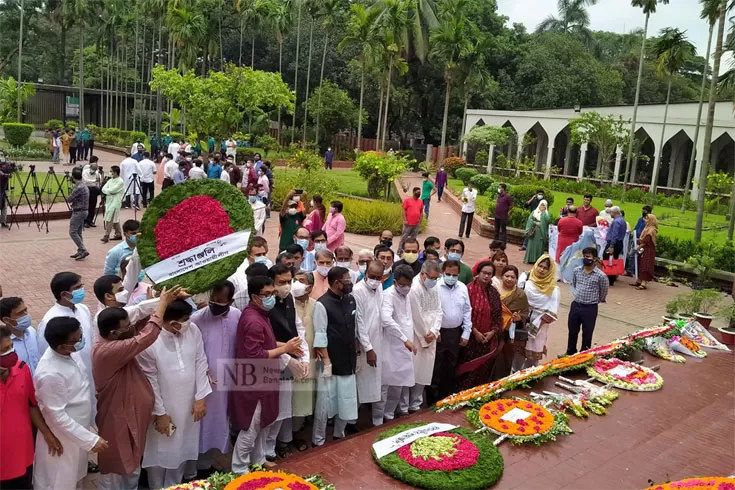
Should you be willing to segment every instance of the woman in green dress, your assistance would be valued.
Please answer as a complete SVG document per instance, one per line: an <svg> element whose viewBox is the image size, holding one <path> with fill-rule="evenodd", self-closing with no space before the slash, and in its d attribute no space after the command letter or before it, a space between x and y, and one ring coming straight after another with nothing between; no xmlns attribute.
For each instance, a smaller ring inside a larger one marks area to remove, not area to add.
<svg viewBox="0 0 735 490"><path fill-rule="evenodd" d="M524 258L524 263L530 264L534 264L537 260L546 250L546 245L548 238L548 230L550 219L551 219L547 209L548 205L546 200L542 200L528 218L525 229L526 236L528 237L527 249Z"/></svg>

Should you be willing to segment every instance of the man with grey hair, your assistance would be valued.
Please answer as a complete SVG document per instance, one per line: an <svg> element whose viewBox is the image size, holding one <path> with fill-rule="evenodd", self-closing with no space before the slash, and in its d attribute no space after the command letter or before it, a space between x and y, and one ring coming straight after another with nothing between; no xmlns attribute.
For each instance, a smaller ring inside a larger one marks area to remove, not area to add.
<svg viewBox="0 0 735 490"><path fill-rule="evenodd" d="M374 252L369 249L361 249L357 255L358 271L359 273L358 280L361 280L365 277L368 266L371 262L375 260Z"/></svg>
<svg viewBox="0 0 735 490"><path fill-rule="evenodd" d="M605 251L603 255L603 260L609 260L610 258L617 259L623 254L624 242L627 230L627 225L621 214L621 209L617 206L612 206L609 211L612 221L607 233L607 241L605 247ZM613 286L618 276L608 276L609 280L609 285Z"/></svg>
<svg viewBox="0 0 735 490"><path fill-rule="evenodd" d="M314 274L314 283L311 295L311 297L317 300L324 294L326 293L329 288L327 277L329 272L334 266L334 254L328 249L325 248L315 251L315 262L316 266Z"/></svg>
<svg viewBox="0 0 735 490"><path fill-rule="evenodd" d="M412 313L414 332L414 344L417 350L414 360L415 385L409 389L409 412L415 412L419 410L423 401L423 393L426 386L430 385L433 372L436 353L436 340L440 333L442 317L442 310L437 285L440 274L440 264L431 261L427 261L422 265L420 274L414 277L410 291L408 295Z"/></svg>
<svg viewBox="0 0 735 490"><path fill-rule="evenodd" d="M612 212L613 202L608 198L605 202L605 206L603 210L599 214L597 220L599 224L599 220L607 220L608 224L612 224L613 219Z"/></svg>

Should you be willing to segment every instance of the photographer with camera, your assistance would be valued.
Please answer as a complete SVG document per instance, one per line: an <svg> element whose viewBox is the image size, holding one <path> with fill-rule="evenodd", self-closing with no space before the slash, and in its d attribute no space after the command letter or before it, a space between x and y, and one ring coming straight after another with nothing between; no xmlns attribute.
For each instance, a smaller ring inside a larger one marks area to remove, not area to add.
<svg viewBox="0 0 735 490"><path fill-rule="evenodd" d="M8 228L7 221L7 211L9 199L9 182L11 174L15 169L14 165L7 161L7 159L4 153L0 151L0 228Z"/></svg>

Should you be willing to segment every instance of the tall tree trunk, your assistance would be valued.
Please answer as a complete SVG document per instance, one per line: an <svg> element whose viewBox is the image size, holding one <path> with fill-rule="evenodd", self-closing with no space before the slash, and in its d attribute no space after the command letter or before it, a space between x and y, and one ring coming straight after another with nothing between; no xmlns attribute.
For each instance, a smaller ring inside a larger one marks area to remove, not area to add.
<svg viewBox="0 0 735 490"><path fill-rule="evenodd" d="M633 153L638 109L641 83L645 54L645 47L647 35L647 30L650 18L650 14L646 14L644 29L644 34L642 42L638 73L637 79L633 113L629 140L629 144L622 189L621 202L625 202L625 195Z"/></svg>
<svg viewBox="0 0 735 490"><path fill-rule="evenodd" d="M255 41L255 30L253 30L253 32L251 41L251 69L254 69L254 61Z"/></svg>
<svg viewBox="0 0 735 490"><path fill-rule="evenodd" d="M106 121L102 124L106 127L112 127L112 121L111 117L112 111L112 69L114 62L112 43L112 39L110 39L108 45L107 79L106 82L107 94L107 98L106 102L107 106L106 115Z"/></svg>
<svg viewBox="0 0 735 490"><path fill-rule="evenodd" d="M446 139L448 120L448 115L449 105L451 94L451 82L450 75L446 73L445 78L446 81L445 98L443 117L441 140L441 144L439 154L439 164L443 163L446 152Z"/></svg>
<svg viewBox="0 0 735 490"><path fill-rule="evenodd" d="M383 115L384 120L383 122L383 126L381 144L381 151L385 151L385 142L388 129L388 120L389 108L390 94L392 74L392 68L393 60L391 59L389 67L388 75L386 85L386 91L385 100L386 98L385 109Z"/></svg>
<svg viewBox="0 0 735 490"><path fill-rule="evenodd" d="M317 113L315 135L315 143L319 146L319 138L320 122L322 91L323 79L327 48L329 36L328 32L325 32L325 36L323 54L320 75L319 92L317 104Z"/></svg>
<svg viewBox="0 0 735 490"><path fill-rule="evenodd" d="M223 47L222 24L222 0L220 0L219 5L218 14L219 30L219 36L220 58L220 71L224 72L224 65L225 61L223 53Z"/></svg>
<svg viewBox="0 0 735 490"><path fill-rule="evenodd" d="M365 72L366 70L365 63L363 60L362 67L361 80L359 102L358 122L357 143L357 151L360 152L361 150L362 128L362 122L363 104L365 81Z"/></svg>
<svg viewBox="0 0 735 490"><path fill-rule="evenodd" d="M280 105L278 108L277 122L278 126L278 144L281 145L281 124L282 108ZM279 74L283 80L282 64L283 46L283 38L279 43Z"/></svg>
<svg viewBox="0 0 735 490"><path fill-rule="evenodd" d="M120 89L120 75L122 59L121 55L122 47L118 46L116 49L116 58L117 60L115 70L115 103L114 114L115 122L114 127L121 129L120 118L120 101L119 97Z"/></svg>
<svg viewBox="0 0 735 490"><path fill-rule="evenodd" d="M375 151L380 150L380 145L382 130L382 118L383 110L384 88L384 84L381 80L380 85L379 108L379 112L377 121L376 142L375 147Z"/></svg>
<svg viewBox="0 0 735 490"><path fill-rule="evenodd" d="M84 26L82 22L80 25L80 45L79 68L79 127L83 128L85 124L84 103L84 87L85 83L84 76ZM20 106L20 100L18 102ZM20 83L19 79L18 83Z"/></svg>
<svg viewBox="0 0 735 490"><path fill-rule="evenodd" d="M127 43L124 37L123 45L124 55L124 59L123 83L122 85L123 91L122 98L123 108L122 115L124 128L126 132L128 129L127 108L128 104L128 92L129 88L127 76L127 70L129 66L128 52L128 48Z"/></svg>
<svg viewBox="0 0 735 490"><path fill-rule="evenodd" d="M62 12L60 22L60 45L59 54L58 54L60 63L59 70L59 84L63 85L66 84L66 60L65 51L67 46L66 45L67 29L65 25L65 21Z"/></svg>
<svg viewBox="0 0 735 490"><path fill-rule="evenodd" d="M464 138L466 129L467 115L468 106L470 97L465 86L464 95L464 101L463 114L462 125L460 135L460 144L462 144L462 148L464 148L464 145L461 140ZM462 158L466 160L466 156L463 150L462 154Z"/></svg>
<svg viewBox="0 0 735 490"><path fill-rule="evenodd" d="M156 92L156 133L160 143L161 140L162 112L162 97L160 89ZM162 59L161 51L162 49L162 28L159 23L158 41L159 63L161 63ZM151 79L152 77L152 69L151 71Z"/></svg>
<svg viewBox="0 0 735 490"><path fill-rule="evenodd" d="M698 185L696 227L695 225L694 242L700 242L702 237L703 217L704 217L707 179L711 156L711 144L716 104L717 88L718 77L723 50L723 38L725 27L725 21L727 9L727 0L722 0L718 25L718 30L710 88L707 120L705 128L705 138Z"/></svg>
<svg viewBox="0 0 735 490"><path fill-rule="evenodd" d="M297 27L297 39L296 46L295 69L295 76L294 87L295 99L294 110L292 120L291 139L291 143L294 143L295 139L296 113L298 98L298 78L299 66L300 44L301 13L302 9L302 0L298 0Z"/></svg>
<svg viewBox="0 0 735 490"><path fill-rule="evenodd" d="M303 131L302 144L305 144L307 139L306 137L308 116L308 104L310 84L310 76L312 56L313 40L313 18L310 27L309 52L308 56L307 73L306 89L304 105L304 112Z"/></svg>
<svg viewBox="0 0 735 490"><path fill-rule="evenodd" d="M135 29L135 39L133 55L134 59L134 70L137 78L138 70L138 50L139 28L139 22L136 22ZM134 132L136 129L136 113L135 109L136 103L137 83L137 79L133 79L133 114L132 127ZM145 37L145 30L144 35Z"/></svg>
<svg viewBox="0 0 735 490"><path fill-rule="evenodd" d="M686 209L686 202L691 184L697 155L696 154L701 124L701 118L703 109L704 95L707 79L712 40L714 28L714 22L709 25L709 33L701 86L697 117L697 121L687 175L684 187L684 193L682 202L681 213L685 213ZM731 218L731 223L734 222Z"/></svg>
<svg viewBox="0 0 735 490"><path fill-rule="evenodd" d="M661 166L663 163L664 143L665 133L667 122L669 107L673 74L669 76L666 103L663 122L660 138L658 149L660 156L658 160L658 166L654 165L652 180L650 191L655 196L658 185L658 179ZM669 168L670 173L672 170L670 161Z"/></svg>
<svg viewBox="0 0 735 490"><path fill-rule="evenodd" d="M240 15L240 32L239 49L238 66L242 67L243 40L244 22L242 17L244 16Z"/></svg>

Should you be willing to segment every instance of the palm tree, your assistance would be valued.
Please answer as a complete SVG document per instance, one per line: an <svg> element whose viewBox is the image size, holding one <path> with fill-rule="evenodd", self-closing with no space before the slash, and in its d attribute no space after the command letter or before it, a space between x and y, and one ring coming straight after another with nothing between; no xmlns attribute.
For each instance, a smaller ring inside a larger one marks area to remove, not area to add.
<svg viewBox="0 0 735 490"><path fill-rule="evenodd" d="M536 33L551 32L555 32L571 34L578 36L585 44L589 45L592 40L592 34L589 29L590 21L586 7L597 3L597 0L558 0L557 5L558 17L550 16L541 22L536 29Z"/></svg>
<svg viewBox="0 0 735 490"><path fill-rule="evenodd" d="M631 161L632 161L634 144L641 83L643 67L645 55L645 48L648 26L651 14L656 12L658 3L664 4L668 4L670 0L631 0L632 6L642 8L645 15L645 19L639 64L634 105L626 164L623 182L621 201L625 203L625 196Z"/></svg>
<svg viewBox="0 0 735 490"><path fill-rule="evenodd" d="M199 45L206 31L206 21L201 13L185 8L175 8L169 11L168 24L174 43L175 48L179 50L179 68L183 71L194 67L196 63Z"/></svg>
<svg viewBox="0 0 735 490"><path fill-rule="evenodd" d="M700 164L700 172L698 182L697 209L697 213L694 237L695 242L701 241L704 212L705 210L705 195L708 171L711 157L711 143L715 113L718 77L723 50L723 41L725 26L725 21L728 9L728 0L721 0L718 21L718 31L713 64L713 76L711 77L707 120L705 128L705 138L702 157Z"/></svg>
<svg viewBox="0 0 735 490"><path fill-rule="evenodd" d="M301 16L303 1L305 0L292 0L298 4L297 9L297 34L296 32L297 40L296 45L295 68L294 91L295 94L294 107L297 107L298 91L298 79L299 63L300 45L301 23ZM294 143L295 139L296 110L294 109L292 118L291 139L291 143Z"/></svg>
<svg viewBox="0 0 735 490"><path fill-rule="evenodd" d="M365 83L365 79L368 62L375 57L375 51L374 47L376 43L378 33L376 20L378 16L378 12L374 9L366 9L362 4L353 4L351 7L351 15L347 27L347 34L339 44L338 49L341 54L347 45L354 45L358 47L360 51L358 58L361 70L361 78L359 102L359 111L357 139L357 145L358 151L361 147L363 102Z"/></svg>
<svg viewBox="0 0 735 490"><path fill-rule="evenodd" d="M307 9L310 17L309 49L308 54L307 69L306 88L304 106L304 111L303 132L302 143L305 144L307 139L308 105L312 59L313 47L313 36L314 26L319 9L319 0L305 0Z"/></svg>
<svg viewBox="0 0 735 490"><path fill-rule="evenodd" d="M341 21L341 14L344 10L343 0L323 0L320 2L319 15L322 19L322 27L324 31L324 44L320 75L319 88L321 89L323 82L324 70L325 66L327 49L330 32L334 26ZM317 100L317 113L315 133L315 141L318 145L319 137L321 106L321 98L322 92L320 89Z"/></svg>
<svg viewBox="0 0 735 490"><path fill-rule="evenodd" d="M437 0L407 0L407 23L402 26L402 31L399 37L406 39L406 56L408 56L408 51L410 47L412 52L423 64L429 52L429 45L430 31L438 26L439 22L436 15L436 8ZM390 0L377 0L370 8L376 10L382 14L389 8ZM378 22L383 22L382 18Z"/></svg>
<svg viewBox="0 0 735 490"><path fill-rule="evenodd" d="M692 180L694 169L696 156L696 152L699 136L704 97L708 73L711 51L711 47L714 28L719 16L720 0L700 0L702 6L701 19L707 19L709 26L709 33L704 66L702 73L702 79L695 132L692 150L690 157L689 166L685 183L681 212L685 214L687 196Z"/></svg>
<svg viewBox="0 0 735 490"><path fill-rule="evenodd" d="M275 0L274 4L271 11L272 15L270 19L273 28L279 45L279 74L283 77L282 63L283 53L283 45L287 31L291 28L293 19L290 7L285 0ZM279 106L277 119L278 123L278 139L280 144L281 128L281 109Z"/></svg>
<svg viewBox="0 0 735 490"><path fill-rule="evenodd" d="M473 46L468 34L469 28L469 23L464 14L467 2L466 0L445 0L441 7L440 14L440 25L431 33L430 42L432 46L430 57L442 65L444 73L445 87L445 95L441 142L439 156L440 164L444 160L448 119L448 113L452 87L456 82L458 67L458 60L465 56L471 51Z"/></svg>
<svg viewBox="0 0 735 490"><path fill-rule="evenodd" d="M462 125L460 136L464 136L466 128L466 116L470 100L474 94L486 92L493 81L490 71L487 66L486 61L487 54L491 52L492 48L492 41L490 37L478 29L474 29L472 44L472 48L459 61L459 69L460 73L459 77L461 81L464 104Z"/></svg>
<svg viewBox="0 0 735 490"><path fill-rule="evenodd" d="M684 64L694 56L696 50L693 44L688 41L684 31L674 28L665 28L660 31L660 37L654 42L652 52L656 59L657 75L668 78L666 105L657 156L655 160L650 192L655 195L663 150L673 76L680 71Z"/></svg>

